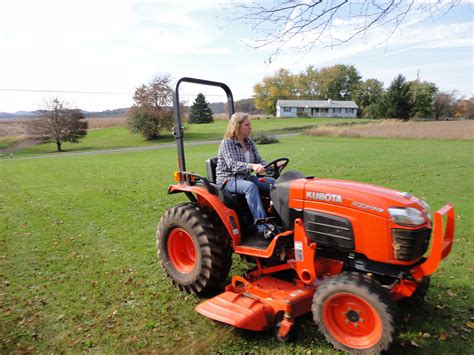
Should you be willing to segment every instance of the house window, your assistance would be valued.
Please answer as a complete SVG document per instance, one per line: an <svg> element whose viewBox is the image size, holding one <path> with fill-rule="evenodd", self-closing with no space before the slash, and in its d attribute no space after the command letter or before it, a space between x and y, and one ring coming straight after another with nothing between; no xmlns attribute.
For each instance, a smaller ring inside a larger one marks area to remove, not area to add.
<svg viewBox="0 0 474 355"><path fill-rule="evenodd" d="M319 112L319 108L313 108L314 112L318 113Z"/></svg>
<svg viewBox="0 0 474 355"><path fill-rule="evenodd" d="M328 111L329 113L328 108L321 108L321 112L326 113L328 113Z"/></svg>
<svg viewBox="0 0 474 355"><path fill-rule="evenodd" d="M341 113L346 113L347 111L347 109L346 108L342 108L341 111Z"/></svg>
<svg viewBox="0 0 474 355"><path fill-rule="evenodd" d="M353 110L355 109L352 108L348 108L346 109L347 113L353 113L354 111Z"/></svg>
<svg viewBox="0 0 474 355"><path fill-rule="evenodd" d="M336 113L340 113L341 112L341 108L333 108L333 112Z"/></svg>
<svg viewBox="0 0 474 355"><path fill-rule="evenodd" d="M304 113L304 108L302 107L298 107L297 109L297 113Z"/></svg>
<svg viewBox="0 0 474 355"><path fill-rule="evenodd" d="M291 107L284 107L284 112L291 112Z"/></svg>

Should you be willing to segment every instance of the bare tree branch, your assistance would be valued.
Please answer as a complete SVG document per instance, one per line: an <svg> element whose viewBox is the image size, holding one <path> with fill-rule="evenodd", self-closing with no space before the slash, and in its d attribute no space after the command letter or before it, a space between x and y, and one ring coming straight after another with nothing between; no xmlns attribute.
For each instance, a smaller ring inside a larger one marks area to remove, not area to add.
<svg viewBox="0 0 474 355"><path fill-rule="evenodd" d="M377 0L363 1L331 0L327 1L317 0L266 0L236 1L230 0L228 5L234 14L231 18L231 22L241 22L249 24L257 33L257 37L254 41L253 48L270 48L274 50L270 58L278 55L285 50L296 51L305 54L309 52L318 44L327 47L337 46L363 37L370 32L383 30L384 36L384 41L388 41L402 24L407 21L409 15L417 13L432 16L436 14L442 16L461 3L461 0L440 0L436 1L428 0Z"/></svg>

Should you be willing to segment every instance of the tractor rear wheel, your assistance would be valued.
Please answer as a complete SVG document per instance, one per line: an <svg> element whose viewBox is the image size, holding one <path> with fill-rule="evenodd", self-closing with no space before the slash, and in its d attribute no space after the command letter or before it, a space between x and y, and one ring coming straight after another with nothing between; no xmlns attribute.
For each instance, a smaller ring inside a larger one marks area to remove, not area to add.
<svg viewBox="0 0 474 355"><path fill-rule="evenodd" d="M229 238L203 209L193 204L188 203L175 206L164 213L158 225L156 240L157 254L161 262L162 267L167 275L181 290L199 295L210 292L226 278L230 269L232 252Z"/></svg>
<svg viewBox="0 0 474 355"><path fill-rule="evenodd" d="M363 274L353 273L344 273L337 276L329 278L319 286L313 297L312 311L314 320L328 341L336 348L345 351L359 353L379 353L388 348L396 336L398 323L397 308L387 291L376 281Z"/></svg>

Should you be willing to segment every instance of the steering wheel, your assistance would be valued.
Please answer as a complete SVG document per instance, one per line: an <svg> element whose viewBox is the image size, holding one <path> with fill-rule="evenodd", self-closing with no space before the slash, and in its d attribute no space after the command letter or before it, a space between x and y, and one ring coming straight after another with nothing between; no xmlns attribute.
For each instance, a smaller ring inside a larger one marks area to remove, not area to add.
<svg viewBox="0 0 474 355"><path fill-rule="evenodd" d="M273 178L276 179L280 176L281 172L287 165L290 159L286 158L279 158L274 160L263 166L265 170L265 176L268 176Z"/></svg>

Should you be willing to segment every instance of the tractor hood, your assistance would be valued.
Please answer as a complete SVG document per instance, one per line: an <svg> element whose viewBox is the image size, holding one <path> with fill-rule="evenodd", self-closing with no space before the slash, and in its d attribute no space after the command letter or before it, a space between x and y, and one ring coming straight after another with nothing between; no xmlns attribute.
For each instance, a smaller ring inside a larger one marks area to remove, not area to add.
<svg viewBox="0 0 474 355"><path fill-rule="evenodd" d="M366 212L385 216L390 219L387 209L391 207L412 207L422 211L424 208L419 199L405 192L401 192L391 189L368 184L341 180L325 179L305 179L303 199L307 202L318 202L336 205L363 210Z"/></svg>
<svg viewBox="0 0 474 355"><path fill-rule="evenodd" d="M388 209L393 208L404 209L410 207L420 211L426 222L430 219L427 205L421 200L408 193L369 184L340 180L305 177L299 172L290 170L279 177L270 193L274 207L286 228L291 228L293 222L296 217L297 211L308 210L331 213L342 216L352 210L388 219L392 219Z"/></svg>

